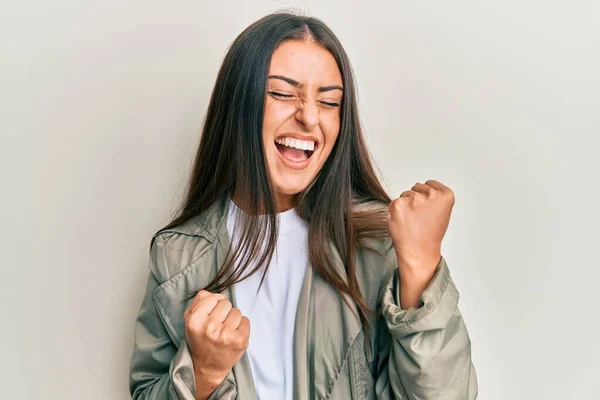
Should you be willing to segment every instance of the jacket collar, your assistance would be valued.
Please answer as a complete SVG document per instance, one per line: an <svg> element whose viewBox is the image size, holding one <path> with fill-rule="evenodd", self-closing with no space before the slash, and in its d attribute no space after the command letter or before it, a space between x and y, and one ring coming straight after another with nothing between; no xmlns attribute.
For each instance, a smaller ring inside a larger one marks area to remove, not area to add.
<svg viewBox="0 0 600 400"><path fill-rule="evenodd" d="M160 230L157 234L170 232L183 234L191 236L202 236L213 244L221 234L221 239L224 231L227 236L226 225L228 209L230 198L229 196L223 196L216 201L206 210L199 215L183 223L172 228Z"/></svg>
<svg viewBox="0 0 600 400"><path fill-rule="evenodd" d="M347 304L337 290L315 273L309 260L306 270L297 307L294 331L294 399L303 399L328 397L343 365L350 347L362 329L356 305L350 299ZM223 197L215 203L199 216L172 229L162 232L172 231L189 235L203 237L214 245L217 265L223 265L231 242L227 230L227 220L230 197ZM239 400L256 400L257 396L253 380L247 352L229 373L228 380L235 381ZM330 241L330 251L334 265L345 279L345 270L338 252ZM230 301L236 307L235 289L233 285L227 292Z"/></svg>

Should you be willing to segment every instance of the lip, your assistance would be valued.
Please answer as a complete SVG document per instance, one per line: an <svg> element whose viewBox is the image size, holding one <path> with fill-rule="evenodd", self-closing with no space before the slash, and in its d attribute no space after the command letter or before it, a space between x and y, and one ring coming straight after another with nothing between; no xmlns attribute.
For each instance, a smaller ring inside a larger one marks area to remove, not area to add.
<svg viewBox="0 0 600 400"><path fill-rule="evenodd" d="M284 157L277 148L275 143L273 140L273 146L274 150L278 157L285 166L291 169L298 170L302 170L306 168L310 163L315 154L317 148L316 146L314 151L310 158L300 162L291 161ZM300 139L300 137L294 136L294 138ZM291 137L293 136L284 136L286 137ZM307 140L312 140L311 138ZM306 140L308 139L303 139Z"/></svg>

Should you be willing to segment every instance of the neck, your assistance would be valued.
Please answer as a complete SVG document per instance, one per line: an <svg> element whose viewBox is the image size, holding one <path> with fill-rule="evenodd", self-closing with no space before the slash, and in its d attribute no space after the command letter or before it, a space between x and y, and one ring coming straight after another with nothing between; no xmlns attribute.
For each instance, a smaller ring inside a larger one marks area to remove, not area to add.
<svg viewBox="0 0 600 400"><path fill-rule="evenodd" d="M279 213L287 211L293 208L297 205L297 195L288 195L277 193L276 196L276 212ZM232 196L232 200L236 206L246 213L250 214L249 210L250 208L247 199L242 196L236 191ZM259 214L264 214L263 210L259 210Z"/></svg>
<svg viewBox="0 0 600 400"><path fill-rule="evenodd" d="M287 211L293 208L297 205L297 195L286 195L279 193L277 193L277 212L279 213Z"/></svg>

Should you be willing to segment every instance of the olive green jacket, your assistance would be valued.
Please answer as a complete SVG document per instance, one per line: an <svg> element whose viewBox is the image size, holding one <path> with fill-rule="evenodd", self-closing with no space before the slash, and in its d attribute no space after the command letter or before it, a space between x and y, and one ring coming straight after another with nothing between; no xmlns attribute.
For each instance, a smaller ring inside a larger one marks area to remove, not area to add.
<svg viewBox="0 0 600 400"><path fill-rule="evenodd" d="M420 307L404 310L399 307L399 288L396 255L389 239L373 244L385 257L387 261L373 251L362 250L357 253L357 271L361 292L370 308L381 312L382 316L371 316L370 342L367 346L356 306L351 302L348 306L340 294L309 267L304 278L297 309L294 338L294 399L361 400L365 399L468 400L476 398L478 389L476 374L471 361L471 349L469 336L457 305L459 296L443 256L432 280L422 295ZM225 259L230 242L226 227L228 201L220 201L200 216L156 236L150 252L150 270L145 295L136 321L135 342L130 368L130 392L133 399L171 399L194 400L195 379L191 354L185 340L184 312L191 301L190 290L204 287L215 275ZM240 400L257 400L248 358L245 354L209 399ZM231 288L226 295L235 306L235 293ZM332 249L333 257L339 261L339 254ZM336 266L345 274L341 261Z"/></svg>

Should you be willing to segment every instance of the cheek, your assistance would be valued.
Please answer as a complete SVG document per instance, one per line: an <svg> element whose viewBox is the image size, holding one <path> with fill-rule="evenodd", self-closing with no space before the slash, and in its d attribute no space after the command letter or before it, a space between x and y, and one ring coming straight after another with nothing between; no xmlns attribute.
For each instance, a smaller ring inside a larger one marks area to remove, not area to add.
<svg viewBox="0 0 600 400"><path fill-rule="evenodd" d="M263 120L263 139L267 139L272 133L273 129L273 127L275 124L275 119L273 109L273 107L269 105L269 102L266 103L265 110Z"/></svg>
<svg viewBox="0 0 600 400"><path fill-rule="evenodd" d="M340 126L340 120L339 115L333 115L329 116L321 121L321 127L325 142L328 154L330 153L336 141L339 134Z"/></svg>
<svg viewBox="0 0 600 400"><path fill-rule="evenodd" d="M270 98L267 98L265 105L265 110L263 120L263 138L265 139L273 137L279 127L291 117L292 117L295 109L292 105L281 102L277 102Z"/></svg>

